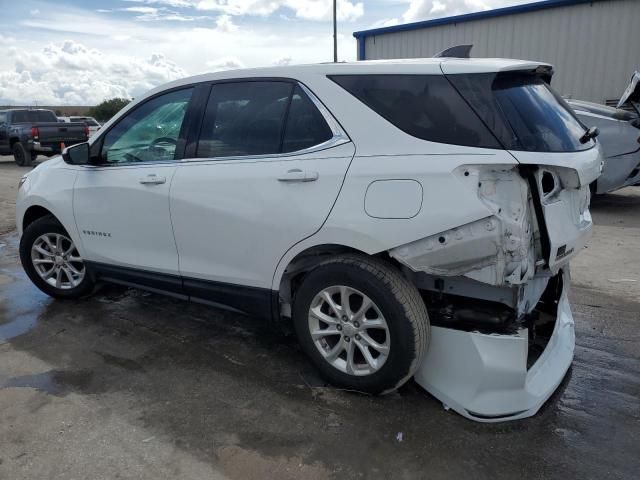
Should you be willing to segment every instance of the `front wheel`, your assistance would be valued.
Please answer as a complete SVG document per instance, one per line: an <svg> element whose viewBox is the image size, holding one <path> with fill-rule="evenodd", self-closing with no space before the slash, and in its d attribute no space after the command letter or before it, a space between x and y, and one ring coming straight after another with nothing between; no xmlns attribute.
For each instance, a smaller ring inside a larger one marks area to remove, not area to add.
<svg viewBox="0 0 640 480"><path fill-rule="evenodd" d="M36 220L24 230L20 243L20 256L23 267L29 278L41 291L55 298L76 298L89 294L93 290L94 284L88 273L84 262L70 236L59 222L53 216L47 216Z"/></svg>
<svg viewBox="0 0 640 480"><path fill-rule="evenodd" d="M310 272L305 278L295 294L293 309L293 318L296 332L303 349L327 380L340 387L371 393L386 393L394 390L411 378L421 363L429 341L429 322L425 305L417 289L391 265L369 257L353 255L345 255L325 262Z"/></svg>

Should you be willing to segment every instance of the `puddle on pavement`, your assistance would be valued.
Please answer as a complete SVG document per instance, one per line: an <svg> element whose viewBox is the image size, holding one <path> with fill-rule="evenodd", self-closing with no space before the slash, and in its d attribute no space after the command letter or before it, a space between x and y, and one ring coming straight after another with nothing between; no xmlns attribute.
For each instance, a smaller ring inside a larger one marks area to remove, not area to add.
<svg viewBox="0 0 640 480"><path fill-rule="evenodd" d="M24 272L0 268L0 344L26 333L35 327L41 314L46 306L50 303L51 299L38 290L24 283L20 277Z"/></svg>
<svg viewBox="0 0 640 480"><path fill-rule="evenodd" d="M11 339L24 334L31 330L37 323L37 317L31 314L27 314L25 315L20 315L15 319L3 324L0 324L0 345L5 342Z"/></svg>
<svg viewBox="0 0 640 480"><path fill-rule="evenodd" d="M0 389L13 388L31 388L44 393L59 396L64 395L75 390L85 390L89 385L92 379L93 373L89 371L74 371L53 370L43 373L13 377L0 384Z"/></svg>

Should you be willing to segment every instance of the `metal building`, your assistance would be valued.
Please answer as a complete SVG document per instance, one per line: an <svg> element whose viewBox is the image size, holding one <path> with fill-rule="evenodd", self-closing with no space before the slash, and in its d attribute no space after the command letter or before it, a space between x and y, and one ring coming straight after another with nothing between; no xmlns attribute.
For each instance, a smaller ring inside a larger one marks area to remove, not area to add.
<svg viewBox="0 0 640 480"><path fill-rule="evenodd" d="M461 44L474 44L471 57L495 57L524 59L548 62L554 65L555 73L552 84L564 96L601 103L615 103L622 94L634 71L640 69L640 0L549 0L486 11L356 32L359 60L428 57L451 46Z"/></svg>

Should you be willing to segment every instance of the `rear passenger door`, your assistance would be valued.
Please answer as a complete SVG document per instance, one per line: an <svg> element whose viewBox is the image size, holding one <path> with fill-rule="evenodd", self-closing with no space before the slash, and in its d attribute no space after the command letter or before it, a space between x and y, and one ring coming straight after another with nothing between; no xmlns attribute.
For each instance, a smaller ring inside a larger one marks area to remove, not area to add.
<svg viewBox="0 0 640 480"><path fill-rule="evenodd" d="M335 120L306 87L289 80L261 80L217 83L212 86L197 144L191 157L182 161L175 174L170 194L170 207L178 251L180 268L185 287L192 296L233 307L249 313L265 313L273 275L279 260L291 246L316 232L327 217L338 194L354 151L354 146Z"/></svg>

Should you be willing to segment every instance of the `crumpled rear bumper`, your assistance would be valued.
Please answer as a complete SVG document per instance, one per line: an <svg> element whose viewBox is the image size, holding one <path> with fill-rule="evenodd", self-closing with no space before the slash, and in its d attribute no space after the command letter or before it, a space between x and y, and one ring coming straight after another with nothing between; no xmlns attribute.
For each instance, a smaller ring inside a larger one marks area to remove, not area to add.
<svg viewBox="0 0 640 480"><path fill-rule="evenodd" d="M470 419L483 422L493 422L518 419L534 415L558 387L572 362L575 342L574 322L567 294L569 287L569 275L567 271L563 275L563 287L557 309L557 315L553 332L543 352L533 365L527 370L527 358L529 349L528 328L521 328L517 334L486 334L432 326L430 346L421 366L415 375L416 382L454 411Z"/></svg>

